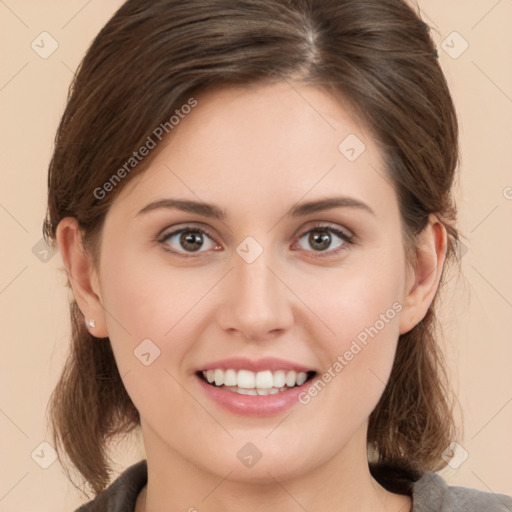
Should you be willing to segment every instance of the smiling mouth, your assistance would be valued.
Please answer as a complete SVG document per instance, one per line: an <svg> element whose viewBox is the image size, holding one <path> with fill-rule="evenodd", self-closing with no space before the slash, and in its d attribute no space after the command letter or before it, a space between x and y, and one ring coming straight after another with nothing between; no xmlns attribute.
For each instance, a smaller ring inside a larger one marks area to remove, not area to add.
<svg viewBox="0 0 512 512"><path fill-rule="evenodd" d="M291 370L282 370L272 371L268 370L257 372L243 369L238 371L234 369L210 369L197 372L196 375L208 384L214 387L223 388L228 391L244 395L265 395L281 393L290 389L301 386L312 379L316 376L316 371L298 372Z"/></svg>

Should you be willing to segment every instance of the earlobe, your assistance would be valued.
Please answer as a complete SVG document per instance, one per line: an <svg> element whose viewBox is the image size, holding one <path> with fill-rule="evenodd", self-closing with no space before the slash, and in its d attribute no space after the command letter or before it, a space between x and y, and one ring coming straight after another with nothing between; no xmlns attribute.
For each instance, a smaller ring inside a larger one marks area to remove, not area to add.
<svg viewBox="0 0 512 512"><path fill-rule="evenodd" d="M84 316L84 322L91 334L96 337L103 338L108 336L105 319L104 310L102 306L99 288L90 255L83 249L82 234L76 219L71 217L66 217L59 222L56 233L58 247L77 303Z"/></svg>
<svg viewBox="0 0 512 512"><path fill-rule="evenodd" d="M428 224L418 238L415 263L406 285L404 296L402 313L400 319L400 335L408 332L424 318L435 296L441 278L447 251L447 236L446 227L432 214Z"/></svg>

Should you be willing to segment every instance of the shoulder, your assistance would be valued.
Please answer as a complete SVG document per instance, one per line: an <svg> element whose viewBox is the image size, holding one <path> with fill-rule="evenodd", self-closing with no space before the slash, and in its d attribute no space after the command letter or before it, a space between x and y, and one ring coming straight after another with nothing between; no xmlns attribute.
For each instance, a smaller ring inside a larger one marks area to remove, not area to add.
<svg viewBox="0 0 512 512"><path fill-rule="evenodd" d="M460 486L449 486L441 476L432 472L427 472L422 475L420 479L413 483L412 492L413 505L412 512L512 512L512 497L503 494L481 491L476 489Z"/></svg>
<svg viewBox="0 0 512 512"><path fill-rule="evenodd" d="M137 498L140 492L147 482L147 464L146 460L142 460L126 469L115 481L94 499L78 508L75 512L131 512L134 510Z"/></svg>

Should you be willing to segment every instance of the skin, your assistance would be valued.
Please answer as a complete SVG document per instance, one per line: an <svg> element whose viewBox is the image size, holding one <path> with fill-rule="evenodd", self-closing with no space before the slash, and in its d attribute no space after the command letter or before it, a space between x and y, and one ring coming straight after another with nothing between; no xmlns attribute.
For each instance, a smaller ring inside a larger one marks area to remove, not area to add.
<svg viewBox="0 0 512 512"><path fill-rule="evenodd" d="M369 475L366 441L369 415L379 400L390 373L399 335L409 331L423 318L437 290L446 253L446 231L434 216L418 240L416 263L407 263L396 195L385 175L382 157L373 138L342 104L320 88L287 82L239 88L230 87L197 95L198 106L178 125L147 170L126 184L107 214L102 232L98 266L81 247L81 236L74 218L63 219L58 228L58 243L77 301L86 319L95 319L94 336L110 338L123 383L141 415L141 427L148 464L148 484L139 497L137 511L179 510L224 511L409 511L411 498L387 492ZM376 322L397 300L403 308L307 405L298 403L284 413L268 417L244 417L225 410L206 397L193 374L204 363L230 357L279 357L325 372L349 347L359 333ZM181 198L217 204L230 216L224 221L167 208L136 215L145 205L162 198ZM337 208L294 219L285 215L296 203L343 194L367 203L376 215L357 208ZM154 241L162 231L169 233L192 223L208 230L199 252L179 244L179 235L166 242ZM333 234L328 247L317 251L307 235L317 221L356 235L351 246ZM149 366L142 365L132 352L147 337L160 348L160 356ZM356 134L367 148L353 163L337 149L348 134ZM257 240L264 252L249 264L235 250L248 235ZM249 441L263 454L251 469L240 462L236 453ZM164 246L192 256L184 259L164 250ZM322 256L344 244L340 254Z"/></svg>

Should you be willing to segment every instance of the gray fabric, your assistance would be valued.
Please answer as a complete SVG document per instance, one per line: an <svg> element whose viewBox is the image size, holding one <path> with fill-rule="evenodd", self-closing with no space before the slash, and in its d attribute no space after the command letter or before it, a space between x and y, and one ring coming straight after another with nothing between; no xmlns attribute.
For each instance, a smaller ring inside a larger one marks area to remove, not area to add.
<svg viewBox="0 0 512 512"><path fill-rule="evenodd" d="M467 487L457 486L448 486L442 477L435 473L427 472L418 481L413 484L413 505L412 512L508 512L512 511L512 497L501 494L481 491Z"/></svg>
<svg viewBox="0 0 512 512"><path fill-rule="evenodd" d="M512 512L512 497L506 495L487 492L460 486L448 486L442 477L432 472L427 472L417 481L413 485L413 507L411 512ZM74 512L134 512L137 497L140 492L147 482L147 467L146 460L142 460L126 469L105 491L93 500L79 508Z"/></svg>
<svg viewBox="0 0 512 512"><path fill-rule="evenodd" d="M147 482L147 465L146 460L142 460L126 469L107 489L93 500L86 504L78 508L75 512L135 512L135 506L138 495Z"/></svg>

